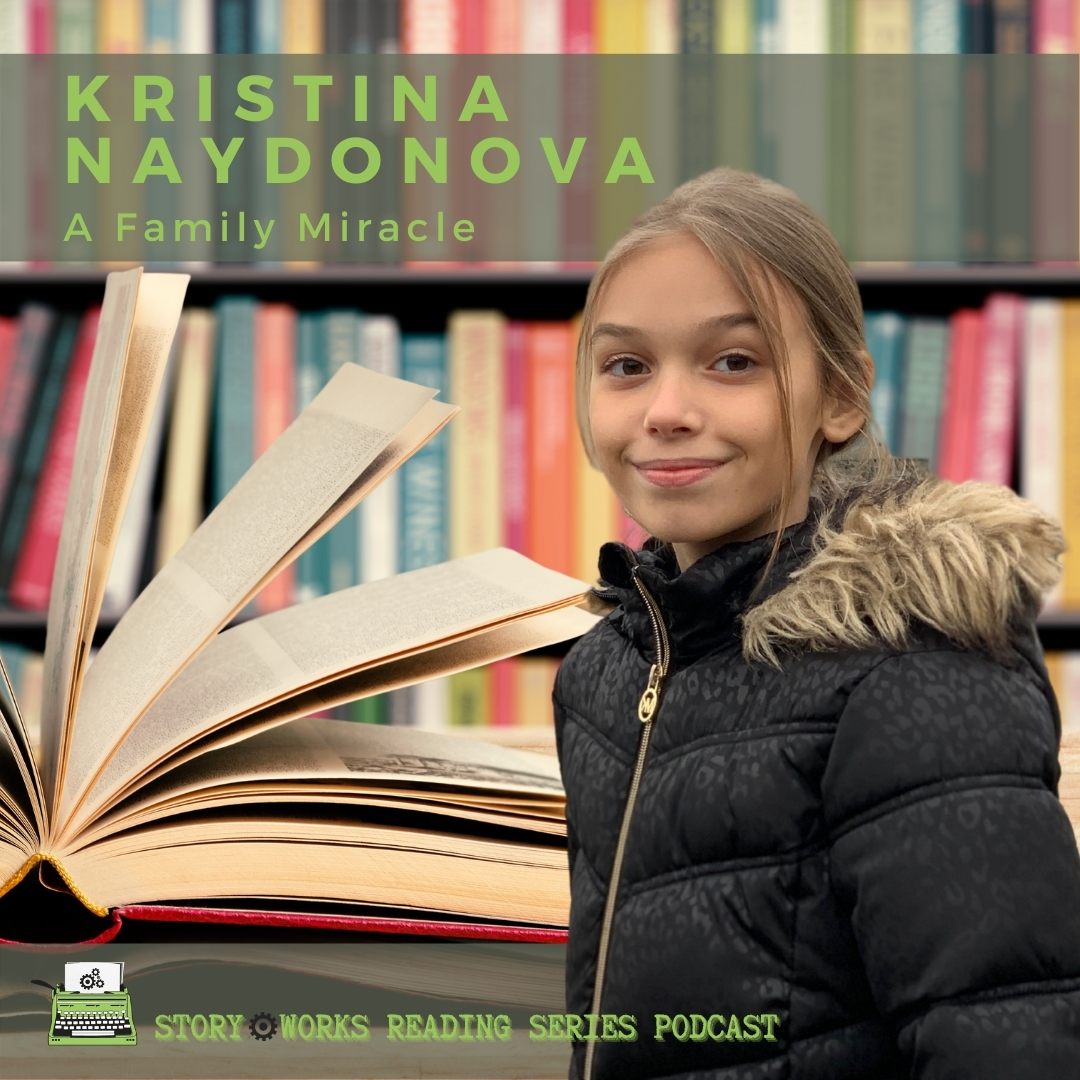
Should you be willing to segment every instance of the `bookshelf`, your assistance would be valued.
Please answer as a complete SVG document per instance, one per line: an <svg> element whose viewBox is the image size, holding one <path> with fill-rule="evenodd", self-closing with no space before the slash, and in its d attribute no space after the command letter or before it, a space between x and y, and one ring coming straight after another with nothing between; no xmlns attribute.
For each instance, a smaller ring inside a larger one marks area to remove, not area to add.
<svg viewBox="0 0 1080 1080"><path fill-rule="evenodd" d="M210 306L223 295L250 294L267 301L286 301L301 310L317 310L342 305L395 316L406 333L443 332L450 312L465 308L494 308L514 319L568 319L582 308L591 274L589 268L527 267L414 267L363 265L292 267L217 265L185 268L192 274L186 303L193 306ZM1008 290L1027 296L1080 296L1080 267L988 264L972 266L866 266L855 269L866 310L890 309L912 314L948 314L963 306L980 306L991 291ZM80 310L100 300L106 271L98 267L72 267L8 270L0 274L0 315L12 315L25 300L37 299L61 309ZM1046 613L1039 621L1040 636L1046 650L1080 650L1080 611ZM44 648L45 616L0 608L0 637L37 649ZM112 627L104 620L98 631L99 644Z"/></svg>

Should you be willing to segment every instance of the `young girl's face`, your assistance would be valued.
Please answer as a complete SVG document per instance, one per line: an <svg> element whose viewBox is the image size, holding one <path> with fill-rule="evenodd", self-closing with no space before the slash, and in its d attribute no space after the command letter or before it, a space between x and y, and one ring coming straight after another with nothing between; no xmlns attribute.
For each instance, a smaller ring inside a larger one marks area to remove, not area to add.
<svg viewBox="0 0 1080 1080"><path fill-rule="evenodd" d="M743 295L700 241L682 233L650 243L614 273L599 299L591 345L593 363L589 404L591 430L600 465L628 513L652 535L673 544L681 568L727 541L752 539L776 530L775 512L781 500L786 463L774 359ZM817 362L800 306L784 289L777 289L780 328L788 353L794 452L793 502L785 527L806 517L811 471L822 440L841 442L856 434L863 420L856 410L822 394Z"/></svg>

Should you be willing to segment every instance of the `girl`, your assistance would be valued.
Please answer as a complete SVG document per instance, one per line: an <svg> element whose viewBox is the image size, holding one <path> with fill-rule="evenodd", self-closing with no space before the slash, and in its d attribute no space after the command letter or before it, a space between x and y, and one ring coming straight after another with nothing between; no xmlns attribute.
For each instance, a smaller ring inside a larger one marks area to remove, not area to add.
<svg viewBox="0 0 1080 1080"><path fill-rule="evenodd" d="M555 689L557 736L566 792L572 900L568 961L568 1010L604 1017L582 1023L571 1070L576 1078L710 1076L719 1080L1080 1078L1080 855L1056 793L1060 721L1032 624L1042 597L1057 579L1063 537L1054 522L1004 488L940 482L889 456L872 432L869 402L874 370L863 341L860 296L845 259L822 222L787 190L748 174L719 169L684 185L642 217L609 253L589 288L578 354L579 421L584 443L629 512L653 537L643 552L608 544L601 552L602 599L617 606L565 658Z"/></svg>

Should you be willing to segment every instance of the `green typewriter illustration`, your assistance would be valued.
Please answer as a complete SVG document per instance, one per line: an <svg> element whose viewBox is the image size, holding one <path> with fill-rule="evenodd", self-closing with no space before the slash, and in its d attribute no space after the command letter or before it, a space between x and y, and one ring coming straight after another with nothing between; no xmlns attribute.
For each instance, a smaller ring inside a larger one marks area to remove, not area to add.
<svg viewBox="0 0 1080 1080"><path fill-rule="evenodd" d="M123 984L123 963L65 963L64 988L54 987L39 980L34 981L52 989L52 1013L48 1040L50 1045L85 1045L89 1044L136 1045L137 1037L132 1017L129 992Z"/></svg>

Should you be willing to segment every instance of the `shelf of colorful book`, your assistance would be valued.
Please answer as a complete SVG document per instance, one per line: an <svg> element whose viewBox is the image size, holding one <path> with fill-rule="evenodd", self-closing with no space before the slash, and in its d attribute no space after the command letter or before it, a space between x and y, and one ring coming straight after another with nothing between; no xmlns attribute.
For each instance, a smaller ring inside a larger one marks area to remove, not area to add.
<svg viewBox="0 0 1080 1080"><path fill-rule="evenodd" d="M570 319L582 309L592 269L549 266L324 266L318 267L184 266L191 276L187 305L208 307L224 296L249 293L267 302L286 302L301 310L351 307L395 316L405 332L443 333L448 315L462 308L498 309L514 320ZM960 308L981 306L990 292L1007 291L1026 296L1080 297L1080 266L1035 266L1008 264L956 266L868 266L855 269L866 310L891 310L906 314L948 315ZM0 265L0 315L15 315L23 302L34 299L61 309L83 308L100 301L106 269L74 266L11 270Z"/></svg>
<svg viewBox="0 0 1080 1080"><path fill-rule="evenodd" d="M727 0L724 5L650 0L549 0L543 3L484 3L473 0L200 0L68 0L55 6L35 0L6 0L0 25L0 52L85 53L270 53L675 53L1069 53L1080 49L1080 28L1069 0L1035 0L1004 3L987 0L888 0L803 0L788 4Z"/></svg>
<svg viewBox="0 0 1080 1080"><path fill-rule="evenodd" d="M295 267L194 267L178 352L135 507L141 508L111 609L119 612L341 361L352 360L437 387L466 412L429 454L403 470L397 494L376 497L260 597L260 611L502 543L574 576L592 580L600 542L624 536L618 508L602 479L586 462L573 429L574 317L582 308L590 272L587 268ZM867 338L878 372L872 403L881 432L897 455L924 460L949 479L978 478L1015 486L1065 521L1067 534L1080 538L1075 477L1079 464L1075 356L1080 354L1080 269L997 265L977 267L859 267L857 273L867 314ZM21 516L0 512L0 588L22 606L45 608L51 565L28 512L55 469L43 457L78 425L78 406L65 410L61 393L93 351L88 321L101 297L104 269L69 267L8 272L0 295L0 328L8 346L37 325L36 372L21 382L24 406L5 405L9 462L4 507L21 491ZM1049 615L1039 629L1047 649L1080 653L1080 612ZM41 649L44 615L2 614L0 638ZM554 657L521 670L522 700L546 701ZM493 682L486 689L460 677L462 712L492 714L475 702L510 692ZM1080 610L1075 567L1062 602Z"/></svg>

